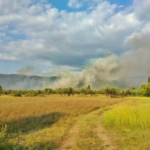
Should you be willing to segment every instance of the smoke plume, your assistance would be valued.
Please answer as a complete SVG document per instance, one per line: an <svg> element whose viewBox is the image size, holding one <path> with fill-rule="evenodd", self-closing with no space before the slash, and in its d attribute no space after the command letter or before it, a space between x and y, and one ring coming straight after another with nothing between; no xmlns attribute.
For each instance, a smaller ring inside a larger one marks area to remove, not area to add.
<svg viewBox="0 0 150 150"><path fill-rule="evenodd" d="M150 77L150 66L149 68L150 60L149 58L150 54L150 37L145 35L137 34L130 37L127 42L128 44L132 45L132 50L127 51L123 53L119 56L115 54L102 58L93 59L88 66L84 68L81 72L66 71L43 73L36 69L32 67L28 66L19 70L18 73L20 76L15 77L10 75L11 76L4 76L0 77L0 82L4 88L10 89L36 89L53 88L53 89L61 87L69 87L80 88L89 85L94 89L97 89L107 85L110 86L114 86L120 88L126 88L132 86L138 87L141 83L146 83L149 75Z"/></svg>
<svg viewBox="0 0 150 150"><path fill-rule="evenodd" d="M58 87L69 87L67 86L76 87L83 87L89 85L96 89L106 85L119 87L120 88L126 88L132 86L136 86L137 88L140 84L145 83L147 83L147 77L150 76L150 66L149 68L150 60L149 58L150 54L150 37L140 34L138 35L133 35L133 36L129 38L128 43L132 46L132 50L124 52L121 56L118 56L114 54L108 57L95 59L89 66L85 68L78 74L71 72L67 72L58 74L58 75L60 79L53 85L51 86Z"/></svg>

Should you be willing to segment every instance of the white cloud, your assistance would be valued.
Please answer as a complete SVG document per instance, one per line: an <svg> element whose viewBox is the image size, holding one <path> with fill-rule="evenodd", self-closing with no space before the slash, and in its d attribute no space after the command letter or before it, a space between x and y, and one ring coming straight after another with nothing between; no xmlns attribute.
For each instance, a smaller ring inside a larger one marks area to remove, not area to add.
<svg viewBox="0 0 150 150"><path fill-rule="evenodd" d="M77 0L69 0L68 2L68 6L72 8L78 8L82 7L82 2L80 2Z"/></svg>
<svg viewBox="0 0 150 150"><path fill-rule="evenodd" d="M149 21L150 19L150 0L134 0L134 9L137 16L140 20L145 21Z"/></svg>
<svg viewBox="0 0 150 150"><path fill-rule="evenodd" d="M1 54L0 52L0 60L10 60L8 61L12 60L16 60L17 59L13 56L12 56L5 54Z"/></svg>
<svg viewBox="0 0 150 150"><path fill-rule="evenodd" d="M146 35L146 34L150 34L150 23L148 23L143 27L142 32L142 33Z"/></svg>
<svg viewBox="0 0 150 150"><path fill-rule="evenodd" d="M0 59L6 58L22 60L27 61L39 62L56 66L83 67L87 61L88 61L92 58L98 58L104 55L109 52L119 54L123 53L128 50L128 45L124 45L127 38L137 33L144 33L149 31L148 20L145 24L135 17L139 15L138 6L138 0L134 2L136 8L135 12L127 9L117 12L115 10L117 6L113 5L106 1L95 1L95 6L89 4L89 8L87 10L74 12L60 11L56 8L51 7L51 5L45 2L40 1L36 2L29 0L4 0L6 1L0 0L0 29L6 28L8 32L21 38L18 40L12 37L7 37L12 39L4 42L0 45L0 52L1 56ZM79 8L80 6L74 4L73 6ZM90 6L92 9L89 11ZM79 1L73 1L75 3Z"/></svg>

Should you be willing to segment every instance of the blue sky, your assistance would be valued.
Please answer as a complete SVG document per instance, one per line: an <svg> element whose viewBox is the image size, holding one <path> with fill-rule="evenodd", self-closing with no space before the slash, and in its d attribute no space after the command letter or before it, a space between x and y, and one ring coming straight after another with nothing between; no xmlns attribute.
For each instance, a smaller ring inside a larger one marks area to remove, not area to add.
<svg viewBox="0 0 150 150"><path fill-rule="evenodd" d="M112 4L122 5L127 6L131 6L133 4L133 0L110 0L108 1Z"/></svg>
<svg viewBox="0 0 150 150"><path fill-rule="evenodd" d="M67 4L68 4L68 0L60 0L62 1L58 0L48 0L48 2L52 4L52 5L60 10L74 11L85 10L86 10L86 6L84 6L78 9L75 9L69 8ZM122 5L126 7L127 7L132 5L133 1L134 0L107 0L112 4Z"/></svg>
<svg viewBox="0 0 150 150"><path fill-rule="evenodd" d="M150 1L148 0L70 0L35 0L34 4L32 0L14 0L16 1L8 0L0 0L0 55L0 73L17 73L24 68L29 68L28 66L34 67L34 74L36 69L41 73L46 72L60 71L67 70L72 71L81 70L91 64L98 59L102 58L107 54L116 55L118 59L127 57L131 59L131 63L135 64L129 56L134 54L133 48L140 49L145 38L149 37L150 29ZM145 63L149 63L149 58L147 61L143 60ZM135 44L140 39L139 44ZM140 51L138 56L141 56ZM145 50L147 54L149 51Z"/></svg>

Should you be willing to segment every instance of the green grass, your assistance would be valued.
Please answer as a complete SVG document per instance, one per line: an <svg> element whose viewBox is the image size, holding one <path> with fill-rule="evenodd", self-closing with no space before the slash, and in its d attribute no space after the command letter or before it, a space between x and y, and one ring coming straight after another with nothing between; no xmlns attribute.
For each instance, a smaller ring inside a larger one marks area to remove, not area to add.
<svg viewBox="0 0 150 150"><path fill-rule="evenodd" d="M103 114L102 120L101 120L109 135L113 140L113 141L117 148L116 150L150 150L150 103L149 98L140 97L135 99L134 100L135 101L128 101L128 104L120 105L111 108L111 110L107 111ZM130 98L131 99L133 100L134 99Z"/></svg>
<svg viewBox="0 0 150 150"><path fill-rule="evenodd" d="M106 127L111 127L124 128L135 129L139 128L140 129L145 129L150 128L150 103L145 104L141 103L137 103L139 104L131 105L125 105L116 107L109 111L104 114L103 118L103 122Z"/></svg>

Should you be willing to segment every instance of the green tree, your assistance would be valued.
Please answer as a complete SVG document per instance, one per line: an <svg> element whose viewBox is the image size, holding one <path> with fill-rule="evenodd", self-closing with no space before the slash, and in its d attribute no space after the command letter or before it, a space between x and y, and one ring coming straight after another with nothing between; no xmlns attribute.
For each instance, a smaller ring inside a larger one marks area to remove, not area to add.
<svg viewBox="0 0 150 150"><path fill-rule="evenodd" d="M49 88L45 88L47 89L44 89L44 93L48 95L51 94L55 93L54 92L53 89Z"/></svg>
<svg viewBox="0 0 150 150"><path fill-rule="evenodd" d="M69 87L70 88L65 88L65 92L68 96L76 94L75 93L75 92L73 88Z"/></svg>
<svg viewBox="0 0 150 150"><path fill-rule="evenodd" d="M146 84L142 84L138 87L141 89L144 89L146 86Z"/></svg>
<svg viewBox="0 0 150 150"><path fill-rule="evenodd" d="M1 84L0 87L0 94L2 94L3 90Z"/></svg>
<svg viewBox="0 0 150 150"><path fill-rule="evenodd" d="M109 95L109 99L110 98L112 94L112 90L111 87L107 86L104 88L104 92L108 97Z"/></svg>
<svg viewBox="0 0 150 150"><path fill-rule="evenodd" d="M104 88L104 93L109 96L109 98L117 96L119 93L119 89L107 86Z"/></svg>
<svg viewBox="0 0 150 150"><path fill-rule="evenodd" d="M126 95L127 96L133 95L132 94L132 90L130 89L128 89L125 91Z"/></svg>
<svg viewBox="0 0 150 150"><path fill-rule="evenodd" d="M120 90L120 95L123 97L127 96L126 95L126 90L122 90L121 92Z"/></svg>
<svg viewBox="0 0 150 150"><path fill-rule="evenodd" d="M98 90L98 94L103 94L101 95L105 94L105 88L102 88Z"/></svg>
<svg viewBox="0 0 150 150"><path fill-rule="evenodd" d="M22 95L21 91L16 91L14 94L15 97L21 97Z"/></svg>
<svg viewBox="0 0 150 150"><path fill-rule="evenodd" d="M90 91L91 89L90 85L89 84L87 87Z"/></svg>
<svg viewBox="0 0 150 150"><path fill-rule="evenodd" d="M132 90L136 90L136 87L131 87L128 89Z"/></svg>
<svg viewBox="0 0 150 150"><path fill-rule="evenodd" d="M85 95L86 97L89 93L90 95L90 89L88 85L87 87L80 89L81 93Z"/></svg>
<svg viewBox="0 0 150 150"><path fill-rule="evenodd" d="M55 90L58 95L59 93L62 97L64 93L64 89L63 88L59 88Z"/></svg>
<svg viewBox="0 0 150 150"><path fill-rule="evenodd" d="M74 91L76 92L74 93L78 94L78 97L81 93L81 89L78 89Z"/></svg>
<svg viewBox="0 0 150 150"><path fill-rule="evenodd" d="M142 96L142 93L143 89L139 88L134 91L136 96Z"/></svg>
<svg viewBox="0 0 150 150"><path fill-rule="evenodd" d="M42 94L42 91L40 90L33 90L34 93L35 91L36 95L38 95Z"/></svg>
<svg viewBox="0 0 150 150"><path fill-rule="evenodd" d="M144 87L142 94L144 95L142 96L146 96L150 97L150 83L148 83L145 88Z"/></svg>
<svg viewBox="0 0 150 150"><path fill-rule="evenodd" d="M96 93L96 91L94 90L89 90L89 92L87 93L91 94L91 96L95 95Z"/></svg>
<svg viewBox="0 0 150 150"><path fill-rule="evenodd" d="M111 92L113 97L114 97L120 94L120 90L116 88L111 88Z"/></svg>

